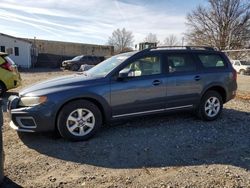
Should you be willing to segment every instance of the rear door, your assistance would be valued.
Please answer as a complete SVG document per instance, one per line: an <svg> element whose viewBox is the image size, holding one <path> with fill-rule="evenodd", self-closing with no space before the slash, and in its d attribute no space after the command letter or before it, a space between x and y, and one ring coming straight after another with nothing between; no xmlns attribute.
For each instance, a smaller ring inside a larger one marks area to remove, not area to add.
<svg viewBox="0 0 250 188"><path fill-rule="evenodd" d="M200 72L200 68L198 63L195 59L192 54L183 52L184 53L166 53L166 57L168 65L167 70L168 68L167 91L167 108L170 109L181 108L192 107L199 99L200 94L202 90L202 76Z"/></svg>
<svg viewBox="0 0 250 188"><path fill-rule="evenodd" d="M131 62L125 67L117 71L117 75L121 71L131 70L128 77L122 80L120 80L115 78L111 80L111 102L113 117L114 118L133 115L150 113L151 112L155 112L164 111L166 104L166 75L163 74L163 66L162 68L163 61L162 56L158 54L158 55L151 54L137 59Z"/></svg>

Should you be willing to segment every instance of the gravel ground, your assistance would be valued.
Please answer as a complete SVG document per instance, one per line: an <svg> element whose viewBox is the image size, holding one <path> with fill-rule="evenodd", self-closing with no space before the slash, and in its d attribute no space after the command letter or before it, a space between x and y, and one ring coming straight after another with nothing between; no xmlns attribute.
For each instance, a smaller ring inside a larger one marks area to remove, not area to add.
<svg viewBox="0 0 250 188"><path fill-rule="evenodd" d="M238 91L247 92L249 92L250 94L250 75L237 75L238 77Z"/></svg>
<svg viewBox="0 0 250 188"><path fill-rule="evenodd" d="M235 99L227 103L220 118L213 122L204 122L197 119L190 112L184 112L143 117L112 124L105 127L90 141L73 143L46 133L40 134L18 134L8 126L9 120L8 115L4 112L4 127L5 171L6 178L2 187L16 187L20 186L27 187L208 187L250 187L250 100ZM59 72L27 73L22 73L23 83L27 85L43 79L65 74L70 74L71 72Z"/></svg>

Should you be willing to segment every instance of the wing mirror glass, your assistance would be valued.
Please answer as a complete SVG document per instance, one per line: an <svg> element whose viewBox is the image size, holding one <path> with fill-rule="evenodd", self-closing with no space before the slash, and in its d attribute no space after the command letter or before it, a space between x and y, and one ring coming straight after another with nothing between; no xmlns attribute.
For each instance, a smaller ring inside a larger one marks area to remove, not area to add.
<svg viewBox="0 0 250 188"><path fill-rule="evenodd" d="M118 78L123 79L128 77L130 72L132 71L129 69L124 69L120 71L119 74Z"/></svg>

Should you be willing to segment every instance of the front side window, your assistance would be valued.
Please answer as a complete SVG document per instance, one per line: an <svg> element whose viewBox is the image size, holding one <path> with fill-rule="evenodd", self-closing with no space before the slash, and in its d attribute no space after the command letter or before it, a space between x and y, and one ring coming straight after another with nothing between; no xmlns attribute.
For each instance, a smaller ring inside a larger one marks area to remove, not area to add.
<svg viewBox="0 0 250 188"><path fill-rule="evenodd" d="M201 54L203 55L198 55L199 58L203 66L203 67L208 68L221 68L226 67L226 65L224 61L220 55L214 54L203 54L205 55Z"/></svg>
<svg viewBox="0 0 250 188"><path fill-rule="evenodd" d="M122 70L119 72L128 72L128 77L135 77L151 75L161 74L161 64L160 57L158 56L147 56L149 57L144 57L137 60L131 63Z"/></svg>
<svg viewBox="0 0 250 188"><path fill-rule="evenodd" d="M168 55L168 63L169 73L187 72L191 72L196 71L196 65L191 56L187 54L178 54L174 55Z"/></svg>
<svg viewBox="0 0 250 188"><path fill-rule="evenodd" d="M82 54L81 56L77 56L72 59L72 61L76 61L80 60L83 56Z"/></svg>

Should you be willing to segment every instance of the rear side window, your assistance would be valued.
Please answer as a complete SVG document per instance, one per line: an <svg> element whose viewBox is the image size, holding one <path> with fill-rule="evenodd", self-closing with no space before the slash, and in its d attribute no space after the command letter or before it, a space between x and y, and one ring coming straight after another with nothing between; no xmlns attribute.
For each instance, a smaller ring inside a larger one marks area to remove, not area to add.
<svg viewBox="0 0 250 188"><path fill-rule="evenodd" d="M202 54L198 55L199 58L203 66L203 67L208 68L222 68L226 67L226 63L225 62L220 55L214 54Z"/></svg>
<svg viewBox="0 0 250 188"><path fill-rule="evenodd" d="M168 63L169 73L184 72L193 72L197 70L196 66L195 62L194 62L192 57L188 54L175 54L171 55L168 55Z"/></svg>

